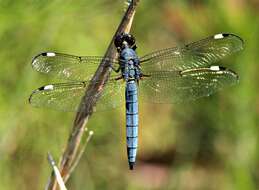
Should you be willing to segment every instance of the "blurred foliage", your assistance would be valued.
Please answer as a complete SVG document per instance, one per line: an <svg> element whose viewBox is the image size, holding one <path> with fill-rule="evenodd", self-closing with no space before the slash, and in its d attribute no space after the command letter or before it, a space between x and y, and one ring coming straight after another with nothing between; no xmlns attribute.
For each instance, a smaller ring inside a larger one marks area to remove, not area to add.
<svg viewBox="0 0 259 190"><path fill-rule="evenodd" d="M229 0L223 1L201 0L141 0L133 25L132 32L137 39L138 53L142 55L151 51L197 40L216 33L228 32L241 36L245 42L245 50L220 62L240 74L240 84L222 91L210 97L201 99L195 102L181 105L152 105L140 103L140 138L138 159L135 171L129 171L126 157L124 108L94 114L87 127L95 132L78 167L69 182L68 189L130 189L177 189L194 190L201 189L252 190L259 189L259 153L258 149L259 131L258 127L259 101L258 71L259 23L259 2L255 0ZM75 113L65 113L44 109L33 108L28 103L28 97L33 89L53 81L53 79L35 72L31 68L30 63L33 56L44 51L54 51L79 55L103 55L123 14L124 1L120 0L101 0L97 1L83 0L74 1L0 0L0 157L0 190L43 189L48 179L51 169L46 159L47 151L51 152L57 160L65 145Z"/></svg>

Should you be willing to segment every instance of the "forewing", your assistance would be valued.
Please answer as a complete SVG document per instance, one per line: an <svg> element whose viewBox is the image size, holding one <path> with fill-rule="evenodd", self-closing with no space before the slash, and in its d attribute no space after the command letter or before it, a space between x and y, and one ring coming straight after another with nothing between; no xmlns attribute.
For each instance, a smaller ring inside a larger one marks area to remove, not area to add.
<svg viewBox="0 0 259 190"><path fill-rule="evenodd" d="M30 104L36 107L45 107L63 111L80 111L79 106L83 96L84 96L89 82L72 82L70 83L63 83L47 85L35 90L31 95L29 99ZM108 82L104 85L104 89L99 101L97 102L97 106L96 110L98 111L110 109L115 108L121 105L123 101L123 84L119 81L113 80ZM87 104L92 104L94 99L93 95L89 95Z"/></svg>
<svg viewBox="0 0 259 190"><path fill-rule="evenodd" d="M238 81L238 77L237 74L230 70L217 66L212 66L209 68L191 69L183 71L159 71L152 73L150 77L146 77L140 81L139 87L140 91L139 94L144 100L142 101L157 103L173 103L186 102L197 99L201 97L208 96L217 91L227 86L235 85Z"/></svg>
<svg viewBox="0 0 259 190"><path fill-rule="evenodd" d="M144 74L148 74L154 71L182 71L182 70L198 68L203 67L207 67L218 61L224 57L229 55L242 49L243 47L243 40L239 37L235 35L231 34L217 34L190 44L186 45L182 47L176 47L157 51L140 58L141 66Z"/></svg>
<svg viewBox="0 0 259 190"><path fill-rule="evenodd" d="M59 53L47 52L49 53L42 53L36 56L35 57L32 61L32 67L37 71L45 74L49 74L62 79L67 79L75 81L85 81L90 80L95 72L99 65L103 60L107 61L111 65L118 62L117 61L117 60L110 58L106 57L106 58L94 56L77 56Z"/></svg>

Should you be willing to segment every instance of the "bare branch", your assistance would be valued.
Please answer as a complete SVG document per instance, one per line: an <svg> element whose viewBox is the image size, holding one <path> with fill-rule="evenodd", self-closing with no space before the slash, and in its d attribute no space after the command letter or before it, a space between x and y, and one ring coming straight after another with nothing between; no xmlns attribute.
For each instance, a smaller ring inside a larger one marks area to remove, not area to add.
<svg viewBox="0 0 259 190"><path fill-rule="evenodd" d="M110 63L104 59L100 64L95 74L92 79L92 83L88 87L79 107L80 112L77 112L74 122L73 127L68 140L67 145L61 159L60 167L60 171L63 178L67 180L71 173L71 167L76 159L76 156L79 150L79 146L84 132L84 128L87 123L89 118L93 112L93 108L98 100L102 92L104 86L109 77L110 73ZM125 13L119 26L113 37L105 54L104 57L108 57L115 58L117 55L116 49L113 43L116 36L124 32L129 33L135 13L136 8L140 0L132 0L126 12ZM52 172L51 180L48 186L48 190L56 190L56 181L54 176ZM91 100L88 98L91 97Z"/></svg>
<svg viewBox="0 0 259 190"><path fill-rule="evenodd" d="M72 163L70 170L69 168L69 172L67 176L64 180L65 184L66 182L69 178L71 174L75 169L79 162L84 152L84 149L85 151L87 145L91 139L94 133L93 131L90 131L88 134L87 138L82 146L80 151L76 157L76 160L75 158L73 165Z"/></svg>
<svg viewBox="0 0 259 190"><path fill-rule="evenodd" d="M49 152L48 154L48 160L53 169L54 173L56 177L57 182L60 188L60 190L67 190L67 187L66 189L65 184L62 178L57 166L56 165L54 160L51 154Z"/></svg>

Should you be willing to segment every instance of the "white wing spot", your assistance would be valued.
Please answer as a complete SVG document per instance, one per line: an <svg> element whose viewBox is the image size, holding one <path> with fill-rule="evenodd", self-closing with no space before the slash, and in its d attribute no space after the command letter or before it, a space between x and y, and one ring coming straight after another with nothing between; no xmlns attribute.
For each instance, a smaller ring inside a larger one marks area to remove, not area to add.
<svg viewBox="0 0 259 190"><path fill-rule="evenodd" d="M214 39L220 39L224 38L223 34L216 34L215 36L214 34Z"/></svg>
<svg viewBox="0 0 259 190"><path fill-rule="evenodd" d="M219 66L212 66L211 65L210 70L215 71L219 71L220 70Z"/></svg>
<svg viewBox="0 0 259 190"><path fill-rule="evenodd" d="M44 85L44 90L53 90L54 88L54 86L52 85L46 85L45 87Z"/></svg>
<svg viewBox="0 0 259 190"><path fill-rule="evenodd" d="M177 55L179 55L181 53L178 51L173 52Z"/></svg>
<svg viewBox="0 0 259 190"><path fill-rule="evenodd" d="M48 52L47 55L49 57L54 57L56 54L52 52Z"/></svg>

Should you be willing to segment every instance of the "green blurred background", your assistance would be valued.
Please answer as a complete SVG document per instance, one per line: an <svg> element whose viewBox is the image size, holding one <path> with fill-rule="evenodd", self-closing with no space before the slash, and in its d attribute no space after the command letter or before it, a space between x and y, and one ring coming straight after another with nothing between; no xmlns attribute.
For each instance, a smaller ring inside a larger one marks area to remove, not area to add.
<svg viewBox="0 0 259 190"><path fill-rule="evenodd" d="M258 86L259 52L259 0L229 0L221 1L203 0L141 0L137 10L132 30L137 40L139 56L151 51L193 41L221 32L233 33L243 38L245 42L244 50L224 60L220 63L236 71L240 77L239 85L225 89L214 95L191 103L180 105L164 105L140 104L140 134L138 159L135 171L129 171L126 157L124 108L94 114L87 127L94 131L94 135L87 147L83 157L68 183L68 189L85 189L89 190L120 189L175 189L194 190L201 189L252 190L259 189L259 151L258 146L259 134L258 121L259 109ZM28 103L28 97L34 88L53 82L53 79L33 71L30 64L32 57L42 51L53 51L81 55L103 55L123 14L124 0L101 0L97 1L85 0L69 1L51 0L0 0L0 161L0 190L14 190L43 189L48 179L51 169L46 159L47 152L50 151L57 161L65 145L74 119L74 113L66 113L45 109L32 108Z"/></svg>

